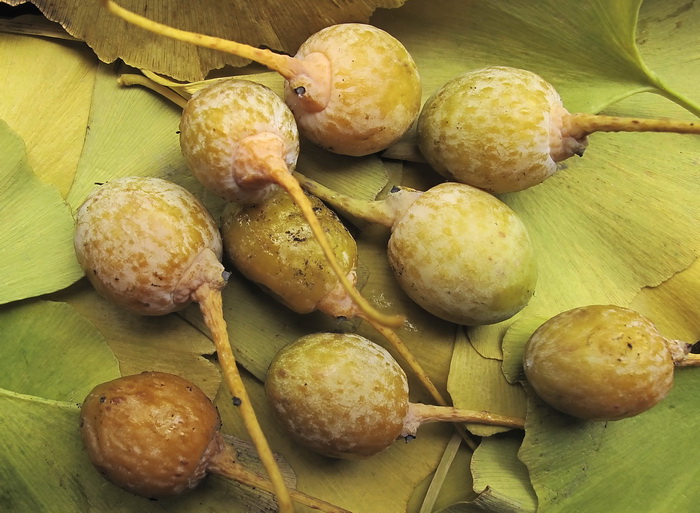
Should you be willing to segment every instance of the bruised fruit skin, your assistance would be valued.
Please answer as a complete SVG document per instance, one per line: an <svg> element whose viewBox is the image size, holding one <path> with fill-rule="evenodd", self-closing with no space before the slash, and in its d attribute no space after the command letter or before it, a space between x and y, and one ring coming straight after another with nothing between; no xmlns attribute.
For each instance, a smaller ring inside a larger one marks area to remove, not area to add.
<svg viewBox="0 0 700 513"><path fill-rule="evenodd" d="M351 458L368 457L389 447L402 433L404 422L409 409L407 379L399 365L384 349L357 335L320 333L306 336L280 350L269 367L265 383L266 394L275 414L285 429L300 443L323 455L339 458Z"/></svg>
<svg viewBox="0 0 700 513"><path fill-rule="evenodd" d="M535 253L525 226L516 214L507 205L488 193L467 185L448 182L438 185L419 195L394 222L388 245L389 262L402 289L420 306L438 317L461 325L480 325L496 323L511 317L525 306L535 291L537 272Z"/></svg>
<svg viewBox="0 0 700 513"><path fill-rule="evenodd" d="M263 197L276 187L267 170L267 158L283 160L290 171L295 168L299 152L299 143L297 126L293 115L283 101L270 89L260 84L241 79L228 79L209 86L195 93L184 108L180 123L180 141L182 153L189 167L198 180L210 191L230 201L254 201Z"/></svg>
<svg viewBox="0 0 700 513"><path fill-rule="evenodd" d="M205 477L210 458L220 450L221 441L219 437L220 419L216 408L203 392L189 381L174 375L160 372L146 372L140 374L122 377L95 387L84 400L80 417L81 435L91 461L108 480L132 493L153 498L175 495L193 488Z"/></svg>
<svg viewBox="0 0 700 513"><path fill-rule="evenodd" d="M592 305L573 309L555 316L537 329L526 344L523 361L526 378L538 395L546 402L558 410L576 417L592 420L618 420L644 412L662 400L670 390L673 382L674 362L669 340L659 333L651 321L630 309L609 305Z"/></svg>
<svg viewBox="0 0 700 513"><path fill-rule="evenodd" d="M314 74L311 79L304 74L288 79L285 85L285 100L296 117L300 132L316 144L332 152L356 156L366 155L383 150L401 138L414 122L420 110L422 88L416 64L404 46L391 35L382 30L367 24L348 23L330 26L309 37L300 47L294 58L302 61L317 60L326 71L322 74Z"/></svg>
<svg viewBox="0 0 700 513"><path fill-rule="evenodd" d="M330 267L307 222L291 197L282 190L277 190L265 199L255 204L241 206L234 204L227 205L223 214L221 231L227 256L242 273L253 281L261 285L283 303L298 313L309 313L317 309L322 300L338 287L338 280ZM329 209L317 198L308 196L341 268L346 275L354 277L357 260L357 249L355 241L333 211Z"/></svg>
<svg viewBox="0 0 700 513"><path fill-rule="evenodd" d="M520 191L543 181L557 171L557 163L576 154L582 154L587 144L585 134L568 134L564 120L568 114L555 88L539 76L526 70L495 66L464 73L449 81L426 101L418 121L419 146L422 153L434 170L451 180L469 184L496 193Z"/></svg>
<svg viewBox="0 0 700 513"><path fill-rule="evenodd" d="M91 283L100 294L121 306L142 315L161 315L184 308L191 300L191 294L204 283L218 283L223 286L222 246L221 237L216 224L201 202L185 189L167 180L145 177L126 177L105 183L92 192L77 211L74 244L77 258Z"/></svg>

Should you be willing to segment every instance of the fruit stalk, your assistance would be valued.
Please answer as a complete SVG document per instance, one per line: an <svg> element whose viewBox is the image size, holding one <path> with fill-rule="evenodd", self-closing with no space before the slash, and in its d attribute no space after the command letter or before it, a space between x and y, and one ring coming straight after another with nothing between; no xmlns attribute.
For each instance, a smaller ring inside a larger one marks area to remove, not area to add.
<svg viewBox="0 0 700 513"><path fill-rule="evenodd" d="M495 414L485 411L468 410L453 407L423 404L424 403L410 403L408 413L404 422L403 437L414 437L420 425L431 422L467 422L512 428L524 429L524 419Z"/></svg>
<svg viewBox="0 0 700 513"><path fill-rule="evenodd" d="M408 189L400 189L400 194L395 193L389 196L391 201L383 200L367 201L354 198L337 192L295 171L294 175L303 189L345 213L363 220L389 227L393 226L398 214L403 212L422 192Z"/></svg>
<svg viewBox="0 0 700 513"><path fill-rule="evenodd" d="M700 123L692 121L684 121L669 119L648 119L628 117L609 116L596 114L577 113L565 116L563 120L564 124L563 131L574 138L579 139L596 132L665 132L683 134L700 134Z"/></svg>
<svg viewBox="0 0 700 513"><path fill-rule="evenodd" d="M255 489L260 489L274 494L274 487L271 482L254 472L248 469L236 461L237 456L234 448L223 440L221 442L221 450L213 456L208 467L208 471L226 477ZM294 489L288 489L292 500L304 506L327 513L350 513L349 511Z"/></svg>
<svg viewBox="0 0 700 513"><path fill-rule="evenodd" d="M136 85L144 87L157 93L182 108L186 107L187 100L171 89L155 82L142 75L130 73L120 75L118 79L118 84L124 86L132 86Z"/></svg>
<svg viewBox="0 0 700 513"><path fill-rule="evenodd" d="M270 479L272 487L277 498L280 512L287 513L292 513L294 509L288 488L284 482L280 469L259 423L246 389L237 367L236 360L229 342L226 325L223 315L222 298L220 289L216 289L206 282L192 293L193 300L199 303L204 320L211 333L217 353L228 387L240 409L244 424L256 448Z"/></svg>
<svg viewBox="0 0 700 513"><path fill-rule="evenodd" d="M266 49L262 49L216 37L190 32L175 28L156 22L122 7L111 0L102 0L103 7L113 14L132 24L149 31L184 42L232 54L255 61L277 72L285 78L289 79L302 73L304 68L303 62L283 54L278 54Z"/></svg>

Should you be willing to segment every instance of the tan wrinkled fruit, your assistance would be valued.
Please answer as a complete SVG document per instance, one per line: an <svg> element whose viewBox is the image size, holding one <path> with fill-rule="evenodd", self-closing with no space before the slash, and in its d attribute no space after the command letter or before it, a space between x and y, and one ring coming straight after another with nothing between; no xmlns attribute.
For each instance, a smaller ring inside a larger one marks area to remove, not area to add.
<svg viewBox="0 0 700 513"><path fill-rule="evenodd" d="M98 292L116 304L142 315L160 315L181 309L191 302L193 292L206 282L223 284L222 244L217 225L200 201L185 189L167 180L145 177L127 177L109 181L92 192L77 211L74 241L76 255L88 278Z"/></svg>
<svg viewBox="0 0 700 513"><path fill-rule="evenodd" d="M566 311L553 317L534 332L525 346L523 361L526 378L538 395L554 408L576 417L593 420L617 420L636 415L654 406L668 394L673 384L674 362L670 341L659 332L651 321L634 311L614 305L590 305Z"/></svg>
<svg viewBox="0 0 700 513"><path fill-rule="evenodd" d="M158 372L147 372L124 377L96 386L83 401L80 418L81 434L90 459L97 469L111 482L133 493L148 497L161 497L179 494L196 486L206 475L210 457L220 450L219 430L220 419L216 408L201 390L188 381L175 375Z"/></svg>
<svg viewBox="0 0 700 513"><path fill-rule="evenodd" d="M290 196L280 189L258 204L244 205L228 204L224 210L221 229L226 255L246 277L259 284L284 304L298 313L309 313L317 309L322 300L339 287L337 278L327 261L306 220ZM341 268L346 275L353 275L357 261L357 249L355 241L336 215L317 198L308 196ZM331 315L339 315L345 307L340 307L336 312L328 311Z"/></svg>
<svg viewBox="0 0 700 513"><path fill-rule="evenodd" d="M405 418L408 412L408 386L405 374L388 352L358 335L320 333L303 337L282 349L276 356L269 367L265 383L266 394L275 414L290 435L300 443L321 454L338 458L354 458L371 456L387 448L401 435Z"/></svg>
<svg viewBox="0 0 700 513"><path fill-rule="evenodd" d="M436 186L421 194L394 222L388 245L389 262L401 287L417 304L438 317L461 325L481 325L495 323L511 317L526 305L534 292L537 278L536 256L525 226L513 210L493 196L479 189L463 184L448 182Z"/></svg>

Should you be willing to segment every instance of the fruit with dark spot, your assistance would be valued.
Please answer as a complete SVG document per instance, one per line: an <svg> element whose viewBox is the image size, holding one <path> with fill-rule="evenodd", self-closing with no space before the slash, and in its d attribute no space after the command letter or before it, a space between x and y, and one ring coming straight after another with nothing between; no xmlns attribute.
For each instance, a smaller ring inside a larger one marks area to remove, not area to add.
<svg viewBox="0 0 700 513"><path fill-rule="evenodd" d="M637 415L659 403L672 388L675 365L689 366L697 364L697 359L688 354L689 344L665 338L649 319L632 310L614 305L589 305L568 310L553 317L540 326L530 337L525 347L523 358L524 371L528 382L539 396L554 408L576 417L593 420L617 420Z"/></svg>

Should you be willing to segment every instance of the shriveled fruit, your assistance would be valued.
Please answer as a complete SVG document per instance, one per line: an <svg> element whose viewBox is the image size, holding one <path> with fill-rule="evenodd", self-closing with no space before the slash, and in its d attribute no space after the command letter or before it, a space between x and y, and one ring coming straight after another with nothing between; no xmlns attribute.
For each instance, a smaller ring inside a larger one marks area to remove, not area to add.
<svg viewBox="0 0 700 513"><path fill-rule="evenodd" d="M568 310L553 317L535 331L526 344L523 359L524 369L527 380L538 395L556 409L579 418L595 420L616 420L637 415L654 406L668 394L673 385L674 357L680 363L688 349L678 348L679 342L667 339L659 332L651 321L633 310L613 305L589 305Z"/></svg>
<svg viewBox="0 0 700 513"><path fill-rule="evenodd" d="M103 0L103 4L111 12L136 25L153 32L197 45L228 52L258 62L279 73L286 79L286 99L296 118L302 133L312 141L333 152L350 155L367 155L384 149L399 139L412 125L420 110L421 86L416 64L400 42L384 31L370 25L351 23L330 26L311 36L300 48L296 56L292 57L243 44L172 28L149 20L119 6L110 0Z"/></svg>
<svg viewBox="0 0 700 513"><path fill-rule="evenodd" d="M146 372L97 385L86 397L81 408L81 433L91 461L105 477L117 485L139 495L154 497L174 495L193 488L205 477L210 457L219 450L220 439L216 436L220 427L220 419L216 408L201 390L188 381L175 375L157 372Z"/></svg>
<svg viewBox="0 0 700 513"><path fill-rule="evenodd" d="M391 227L392 231L388 244L389 262L399 283L408 296L427 311L443 319L463 325L479 325L495 323L513 316L525 306L534 293L537 277L536 257L526 228L515 212L498 199L484 191L465 184L450 182L440 184L424 192L397 187L382 200L371 202L360 201L337 193L297 173L304 188L335 207L356 217Z"/></svg>
<svg viewBox="0 0 700 513"><path fill-rule="evenodd" d="M538 184L556 172L558 163L574 155L582 156L590 134L597 131L657 131L700 134L700 124L693 122L678 122L667 120L653 120L584 114L572 114L567 111L554 87L538 75L523 69L499 66L492 66L464 73L448 81L425 102L417 123L419 147L426 160L439 173L451 180L469 184L495 193L516 192Z"/></svg>
<svg viewBox="0 0 700 513"><path fill-rule="evenodd" d="M271 483L238 463L236 450L220 433L221 421L216 407L198 387L186 379L170 373L148 371L138 374L125 376L95 386L83 401L80 416L80 432L90 460L105 477L116 485L136 494L151 498L174 496L195 488L210 473L218 474L251 487L271 492L276 490ZM347 511L295 490L290 493L294 500L314 509L331 513L348 513Z"/></svg>
<svg viewBox="0 0 700 513"><path fill-rule="evenodd" d="M284 304L296 312L305 314L320 309L331 315L353 317L357 308L351 301L323 306L331 294L340 297L342 290L335 275L327 265L325 257L302 213L288 195L279 190L257 203L248 205L228 204L223 213L221 231L227 256L246 277L259 284ZM357 264L357 249L355 240L333 211L327 208L318 198L307 196L343 272L354 284Z"/></svg>
<svg viewBox="0 0 700 513"><path fill-rule="evenodd" d="M522 420L487 413L409 402L407 378L400 367L386 350L365 338L355 334L319 333L303 337L280 350L270 365L265 382L266 395L280 423L295 440L318 453L335 458L359 458L371 456L388 448L399 437L413 438L422 423L436 421L475 422L512 427L522 427Z"/></svg>

